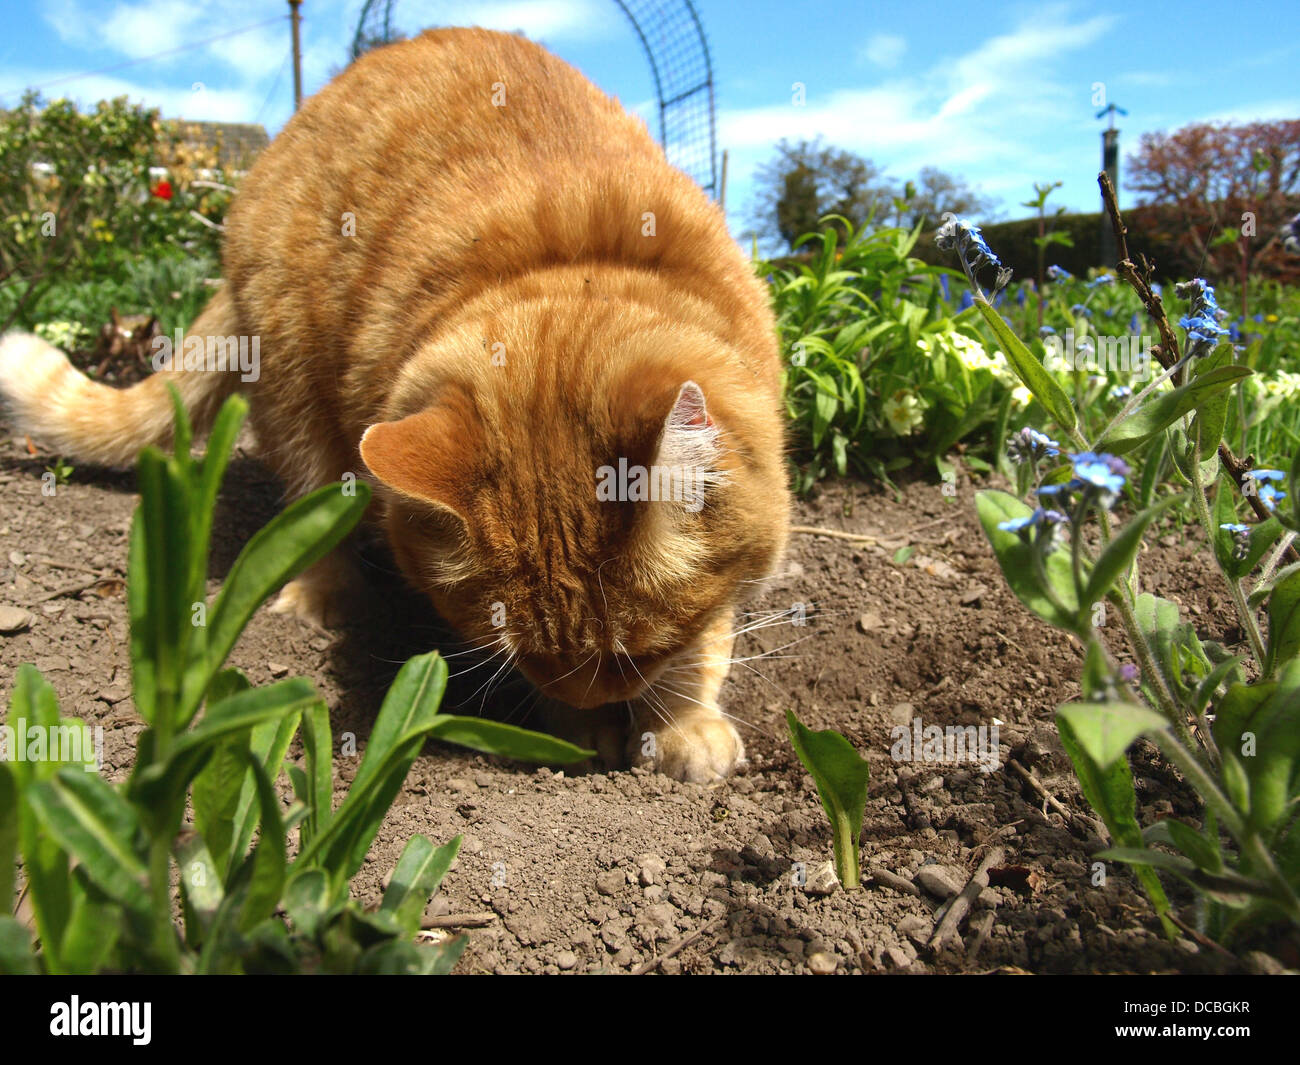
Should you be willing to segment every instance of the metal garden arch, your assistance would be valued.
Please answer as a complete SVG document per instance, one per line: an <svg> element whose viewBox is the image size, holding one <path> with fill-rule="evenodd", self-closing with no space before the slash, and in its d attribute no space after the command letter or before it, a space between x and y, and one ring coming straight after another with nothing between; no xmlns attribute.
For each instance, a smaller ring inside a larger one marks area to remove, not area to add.
<svg viewBox="0 0 1300 1065"><path fill-rule="evenodd" d="M671 163L688 173L715 199L719 193L718 156L716 146L715 92L711 56L704 28L692 0L612 0L629 20L650 64L658 105L658 136ZM351 49L353 59L369 49L403 37L393 20L398 0L365 0L357 23Z"/></svg>

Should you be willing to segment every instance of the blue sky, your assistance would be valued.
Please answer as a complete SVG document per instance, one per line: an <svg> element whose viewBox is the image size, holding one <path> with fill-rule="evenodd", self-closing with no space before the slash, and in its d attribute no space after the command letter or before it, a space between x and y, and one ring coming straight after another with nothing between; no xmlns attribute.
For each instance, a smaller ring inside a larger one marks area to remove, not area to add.
<svg viewBox="0 0 1300 1065"><path fill-rule="evenodd" d="M1063 180L1056 202L1077 209L1095 209L1100 129L1092 104L1096 84L1130 115L1120 120L1123 148L1134 149L1141 132L1172 129L1193 121L1276 119L1300 117L1300 5L1293 0L1253 0L1226 6L1197 0L1012 3L868 3L863 0L695 0L713 48L720 146L731 150L727 207L735 233L744 231L755 165L769 157L776 139L816 136L868 157L901 179L929 164L957 173L1000 201L1000 217L1019 217L1034 180ZM23 86L45 86L46 96L66 95L85 103L123 92L177 117L261 122L274 134L292 110L287 19L197 46L203 40L285 14L284 0L0 0L5 25L0 40L0 106L11 105ZM629 24L613 0L396 0L395 23L407 33L434 24L471 24L526 32L581 69L598 85L647 117L653 115L651 74ZM304 92L317 90L344 61L362 0L304 0ZM792 102L794 83L806 86L804 106ZM117 70L59 81L112 66Z"/></svg>

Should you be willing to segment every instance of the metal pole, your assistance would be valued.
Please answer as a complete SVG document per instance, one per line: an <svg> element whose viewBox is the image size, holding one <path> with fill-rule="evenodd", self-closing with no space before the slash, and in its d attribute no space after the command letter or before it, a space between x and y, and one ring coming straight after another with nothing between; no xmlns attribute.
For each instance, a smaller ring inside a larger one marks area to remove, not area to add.
<svg viewBox="0 0 1300 1065"><path fill-rule="evenodd" d="M302 83L300 29L300 7L303 0L289 0L292 40L294 91L294 111L298 110L301 104L302 96Z"/></svg>
<svg viewBox="0 0 1300 1065"><path fill-rule="evenodd" d="M725 202L727 183L729 155L729 149L724 149L722 155L721 175L719 195L718 199L719 205L725 213Z"/></svg>

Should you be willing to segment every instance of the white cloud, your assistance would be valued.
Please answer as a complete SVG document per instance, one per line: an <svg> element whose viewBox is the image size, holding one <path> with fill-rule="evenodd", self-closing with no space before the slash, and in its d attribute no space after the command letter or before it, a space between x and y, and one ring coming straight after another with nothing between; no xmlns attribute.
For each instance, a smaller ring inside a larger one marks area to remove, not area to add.
<svg viewBox="0 0 1300 1065"><path fill-rule="evenodd" d="M735 212L750 192L752 168L769 157L775 140L824 138L827 142L885 163L896 177L912 176L926 165L955 170L990 193L1016 199L1028 193L1024 173L1028 159L1043 179L1065 171L1066 159L1044 157L1040 144L1067 124L1086 130L1089 118L1087 91L1058 80L1063 58L1092 48L1112 31L1118 20L1113 16L1072 17L1069 7L1057 5L1037 9L1004 33L986 39L964 54L935 57L924 70L883 76L875 85L820 93L810 79L806 107L784 102L759 107L723 110L719 116L719 142L732 151L735 195L728 193ZM1070 171L1078 168L1077 152Z"/></svg>
<svg viewBox="0 0 1300 1065"><path fill-rule="evenodd" d="M907 42L903 37L892 34L879 33L872 36L860 51L860 57L874 65L885 68L894 68L906 52Z"/></svg>

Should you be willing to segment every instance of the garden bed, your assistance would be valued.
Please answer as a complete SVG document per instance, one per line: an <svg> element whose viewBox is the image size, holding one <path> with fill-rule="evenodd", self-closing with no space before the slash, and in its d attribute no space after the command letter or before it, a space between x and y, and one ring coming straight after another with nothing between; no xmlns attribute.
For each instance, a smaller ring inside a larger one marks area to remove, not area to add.
<svg viewBox="0 0 1300 1065"><path fill-rule="evenodd" d="M1098 885L1091 857L1103 842L1054 733L1053 709L1077 694L1080 654L1069 638L1031 617L1008 591L973 513L973 485L962 478L953 498L926 482L905 483L899 496L880 486L847 482L828 486L797 508L795 522L874 536L876 544L796 534L781 573L748 609L761 612L808 604L807 625L776 624L741 639L738 656L785 648L736 668L723 693L723 708L743 719L750 762L732 779L713 787L683 784L644 771L576 774L533 769L434 744L417 760L354 887L373 902L408 837L419 831L438 841L464 834L462 853L425 917L434 927L470 916L470 945L458 972L637 970L704 972L850 971L1215 972L1277 967L1269 958L1248 952L1240 962L1188 939L1167 943L1130 873L1112 864ZM104 727L105 775L124 778L142 725L132 710L123 587L134 475L78 468L53 497L42 494L41 476L49 460L0 427L0 485L7 503L0 525L0 604L31 611L29 628L0 638L0 688L9 692L17 664L33 661L53 685L67 713ZM290 674L311 677L331 706L336 743L353 733L360 753L381 698L402 660L445 641L432 614L400 586L376 552L371 612L340 633L325 635L263 609L231 657L256 685ZM783 715L788 707L813 729L838 728L870 759L872 779L862 838L862 867L899 878L891 888L869 878L863 891L826 890L818 872L830 857L830 833L811 780L790 748ZM278 485L253 459L237 457L228 475L214 531L213 588L249 536L278 509ZM891 729L920 717L927 726L1000 724L998 769L893 761ZM1212 583L1175 530L1141 560L1150 589L1183 605L1202 634L1220 638L1233 615L1205 589ZM1196 808L1170 772L1138 751L1134 761L1141 824L1171 813L1191 820ZM927 945L945 890L960 889L995 846L1003 852L961 928L961 940L936 950ZM477 713L484 670L454 681L446 701L451 712ZM526 689L508 685L487 703L508 716L530 701ZM360 762L345 746L334 766L340 794Z"/></svg>

